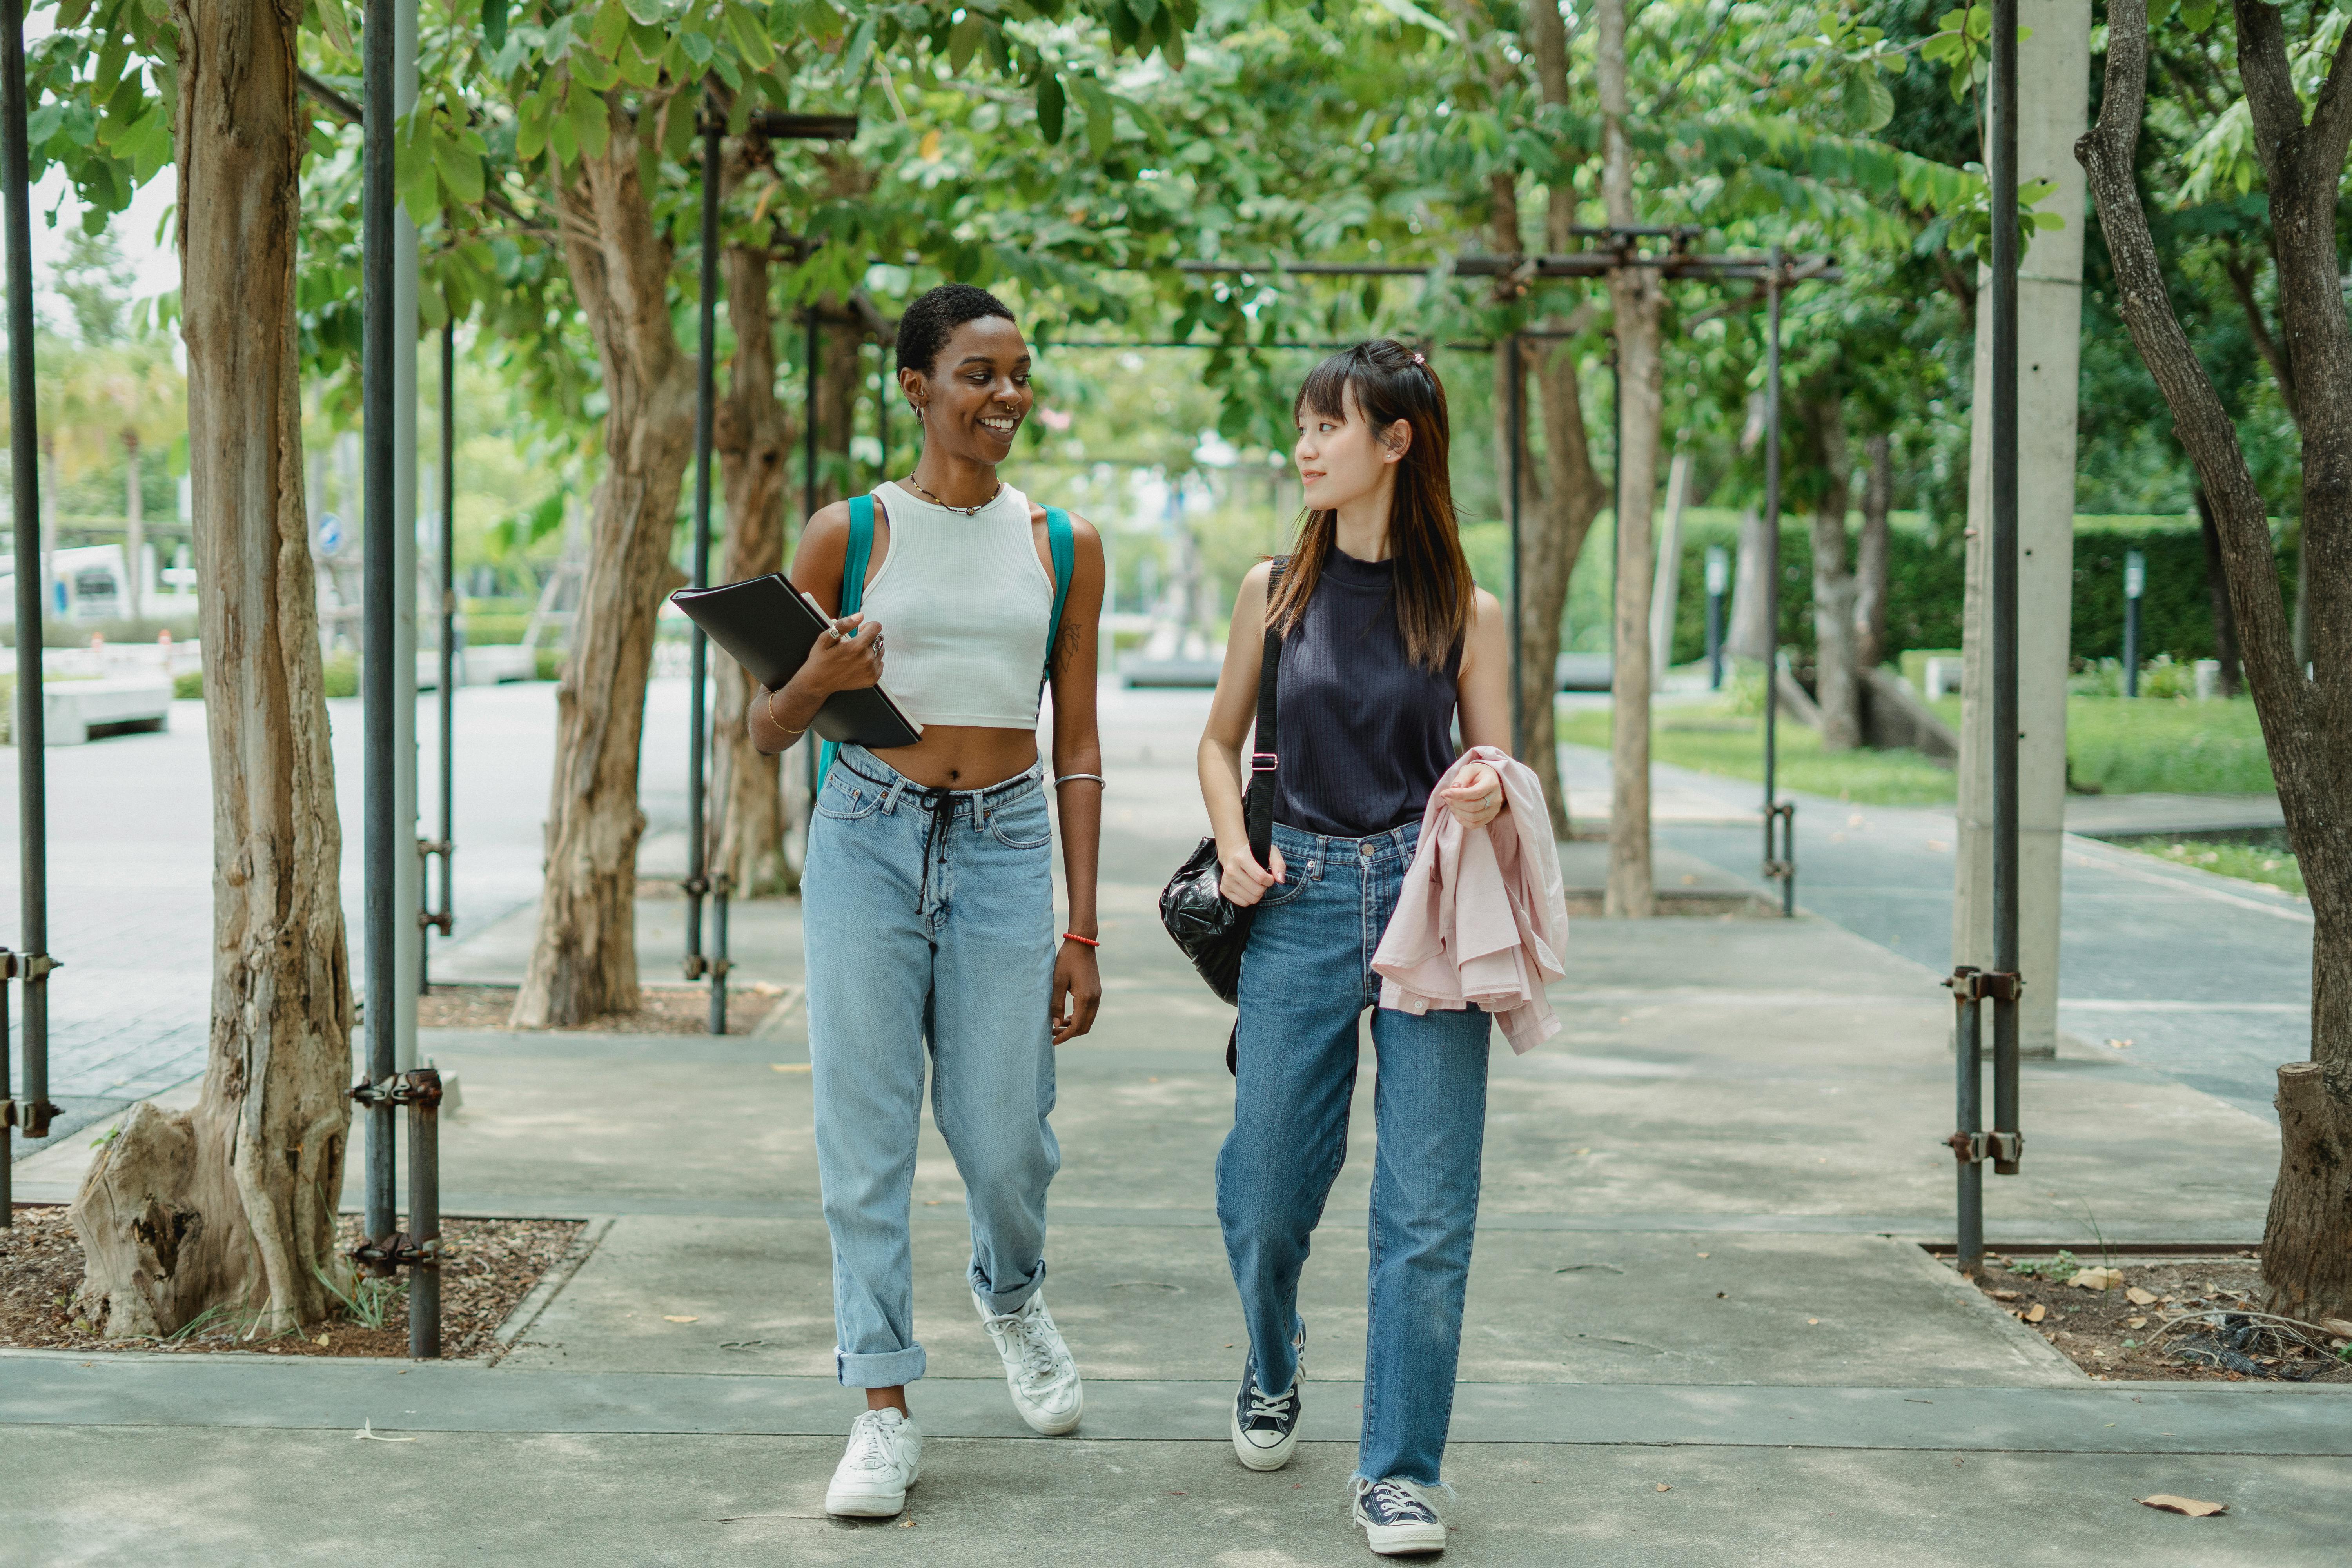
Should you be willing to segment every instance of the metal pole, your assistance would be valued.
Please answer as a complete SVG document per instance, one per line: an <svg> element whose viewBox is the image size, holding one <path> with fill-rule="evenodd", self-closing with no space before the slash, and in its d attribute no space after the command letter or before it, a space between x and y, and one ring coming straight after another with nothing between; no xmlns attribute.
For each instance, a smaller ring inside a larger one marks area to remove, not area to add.
<svg viewBox="0 0 2352 1568"><path fill-rule="evenodd" d="M2127 551L2125 557L2124 580L2126 605L2123 653L2123 695L2128 698L2137 698L2141 633L2141 604L2145 582L2145 554L2139 551Z"/></svg>
<svg viewBox="0 0 2352 1568"><path fill-rule="evenodd" d="M813 517L818 507L818 425L820 327L816 305L810 303L805 313L803 451L803 517Z"/></svg>
<svg viewBox="0 0 2352 1568"><path fill-rule="evenodd" d="M1971 966L1961 966L1948 983L1952 988L1956 1007L1956 1090L1958 1130L1948 1142L1957 1158L1957 1248L1958 1270L1972 1278L1979 1272L1984 1250L1982 1232L1982 1168L1984 1154L1981 1113L1981 1016L1979 972Z"/></svg>
<svg viewBox="0 0 2352 1568"><path fill-rule="evenodd" d="M438 723L438 762L440 901L433 924L445 938L454 931L454 697L457 678L457 597L455 593L454 484L455 412L454 320L447 320L441 333L441 363L439 510L441 521L441 605Z"/></svg>
<svg viewBox="0 0 2352 1568"><path fill-rule="evenodd" d="M1777 800L1777 689L1780 566L1779 556L1781 480L1781 327L1784 271L1781 250L1772 247L1766 282L1768 325L1766 397L1765 600L1767 640L1764 677L1763 776L1764 802L1764 875L1781 883L1783 915L1793 915L1793 804Z"/></svg>
<svg viewBox="0 0 2352 1568"><path fill-rule="evenodd" d="M1722 684L1724 599L1729 578L1729 559L1722 546L1709 546L1706 555L1705 580L1706 595L1706 658L1708 663L1710 689L1720 689Z"/></svg>
<svg viewBox="0 0 2352 1568"><path fill-rule="evenodd" d="M441 1259L437 1179L437 1117L442 1096L442 1082L436 1070L425 1066L405 1074L410 1168L409 1194L410 1241L415 1252L409 1262L409 1355L419 1360L441 1356Z"/></svg>
<svg viewBox="0 0 2352 1568"><path fill-rule="evenodd" d="M697 396L695 431L695 475L691 585L699 588L708 584L710 538L710 461L714 409L715 311L718 269L720 140L725 126L706 101L702 121L703 140ZM683 973L688 981L703 977L710 969L702 953L702 899L709 890L706 862L705 773L707 639L698 626L691 632L688 804L688 874L684 884L687 910ZM713 999L714 1015L722 1004Z"/></svg>
<svg viewBox="0 0 2352 1568"><path fill-rule="evenodd" d="M1990 178L1992 300L1992 548L1994 801L1993 900L1994 1097L1992 1152L1995 1174L2015 1174L2019 1168L2019 731L2018 563L2019 529L2017 134L2017 0L1992 0L1992 126Z"/></svg>
<svg viewBox="0 0 2352 1568"><path fill-rule="evenodd" d="M1528 723L1522 690L1522 513L1521 503L1524 428L1523 364L1518 334L1515 331L1506 339L1508 459L1507 468L1508 494L1507 511L1511 549L1509 616L1511 642L1511 686L1510 698L1511 751L1515 756L1524 757Z"/></svg>
<svg viewBox="0 0 2352 1568"><path fill-rule="evenodd" d="M21 0L0 0L5 25L0 25L0 181L4 181L12 458L11 500L16 561L16 744L19 779L20 943L16 970L22 980L23 1099L13 1105L13 1120L27 1138L45 1137L54 1108L47 1100L47 973L56 965L47 952L45 714L42 691L43 589L39 541L38 447L28 186L27 114ZM0 1132L0 1168L10 1154L5 1132ZM8 1224L6 1205L0 1203L0 1225Z"/></svg>
<svg viewBox="0 0 2352 1568"><path fill-rule="evenodd" d="M15 954L0 948L0 1107L6 1114L0 1114L0 1229L13 1226L12 1145L16 1111L10 1091L10 1069L6 1046L8 1028L8 1000L7 981L16 972Z"/></svg>
<svg viewBox="0 0 2352 1568"><path fill-rule="evenodd" d="M394 921L406 914L394 900L394 856L414 851L398 844L394 778L395 616L396 593L394 295L394 24L390 8L370 16L362 37L365 101L363 130L363 931L368 1081L381 1086L394 1076L398 978ZM395 1233L395 1129L392 1102L373 1097L367 1103L364 1224L369 1239L387 1241ZM391 1275L394 1264L371 1264L373 1273Z"/></svg>

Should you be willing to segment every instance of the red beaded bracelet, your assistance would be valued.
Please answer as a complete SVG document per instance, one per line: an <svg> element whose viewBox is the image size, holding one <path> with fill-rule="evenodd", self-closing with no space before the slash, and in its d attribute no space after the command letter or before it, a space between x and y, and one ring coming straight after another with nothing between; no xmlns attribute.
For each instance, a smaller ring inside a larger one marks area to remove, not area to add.
<svg viewBox="0 0 2352 1568"><path fill-rule="evenodd" d="M1062 934L1065 939L1080 942L1091 948L1097 948L1101 945L1098 940L1079 935L1074 932L1066 931Z"/></svg>

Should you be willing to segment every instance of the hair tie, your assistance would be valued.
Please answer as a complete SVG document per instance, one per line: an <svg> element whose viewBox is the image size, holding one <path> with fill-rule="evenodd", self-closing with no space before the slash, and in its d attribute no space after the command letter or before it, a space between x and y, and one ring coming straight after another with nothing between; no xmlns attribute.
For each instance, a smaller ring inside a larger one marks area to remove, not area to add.
<svg viewBox="0 0 2352 1568"><path fill-rule="evenodd" d="M1426 368L1426 362L1423 353L1419 351L1412 351L1412 361L1417 365Z"/></svg>

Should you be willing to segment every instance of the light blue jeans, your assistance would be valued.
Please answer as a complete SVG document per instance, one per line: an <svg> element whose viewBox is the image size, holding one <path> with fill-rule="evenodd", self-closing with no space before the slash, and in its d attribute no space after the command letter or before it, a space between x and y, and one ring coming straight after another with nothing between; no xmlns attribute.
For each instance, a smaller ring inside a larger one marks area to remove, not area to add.
<svg viewBox="0 0 2352 1568"><path fill-rule="evenodd" d="M1437 1485L1448 1431L1480 1180L1491 1016L1477 1008L1418 1016L1377 1007L1378 979L1370 967L1419 837L1418 823L1359 841L1274 828L1288 877L1259 904L1241 969L1234 1124L1217 1159L1217 1206L1232 1270L1242 1301L1257 1385L1272 1394L1292 1386L1306 1331L1297 1310L1297 1281L1329 1191L1344 1163L1362 1011L1374 1008L1376 1155L1370 1194L1368 1338L1358 1477Z"/></svg>
<svg viewBox="0 0 2352 1568"><path fill-rule="evenodd" d="M1055 952L1050 820L1038 767L985 791L926 791L858 746L843 746L820 790L809 832L803 894L815 1138L824 1210L832 1243L838 1380L848 1387L892 1387L919 1379L927 1363L913 1332L909 1209L929 1043L934 1117L964 1184L972 1239L970 1283L995 1313L1016 1312L1043 1282L1046 1192L1060 1161L1048 1117L1056 1095L1048 1014Z"/></svg>

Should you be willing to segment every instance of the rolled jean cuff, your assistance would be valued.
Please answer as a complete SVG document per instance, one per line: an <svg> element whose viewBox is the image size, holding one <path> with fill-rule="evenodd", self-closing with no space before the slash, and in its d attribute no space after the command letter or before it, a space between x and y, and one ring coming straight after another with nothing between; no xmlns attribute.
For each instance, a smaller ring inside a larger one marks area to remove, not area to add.
<svg viewBox="0 0 2352 1568"><path fill-rule="evenodd" d="M839 1383L845 1387L870 1388L898 1387L919 1380L926 1372L926 1352L919 1343L903 1350L878 1353L851 1353L836 1349L836 1373Z"/></svg>
<svg viewBox="0 0 2352 1568"><path fill-rule="evenodd" d="M976 1268L971 1272L970 1282L976 1298L991 1314L1001 1316L1018 1313L1041 1288L1046 1272L1044 1260L1040 1259L1034 1279L1007 1291L997 1292L991 1289L988 1282Z"/></svg>

